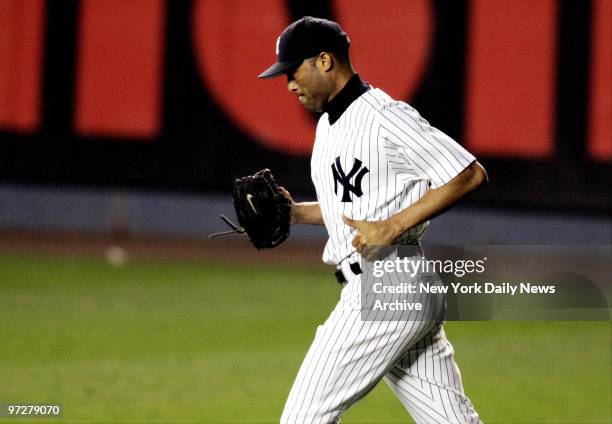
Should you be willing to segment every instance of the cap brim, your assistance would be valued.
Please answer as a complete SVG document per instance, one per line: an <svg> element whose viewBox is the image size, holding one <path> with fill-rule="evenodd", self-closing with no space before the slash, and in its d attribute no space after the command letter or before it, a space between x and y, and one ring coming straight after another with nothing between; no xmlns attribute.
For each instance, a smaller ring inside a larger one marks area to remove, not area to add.
<svg viewBox="0 0 612 424"><path fill-rule="evenodd" d="M278 62L274 64L267 69L257 77L263 79L277 77L284 74L289 70L299 65L301 63L294 61L288 62Z"/></svg>

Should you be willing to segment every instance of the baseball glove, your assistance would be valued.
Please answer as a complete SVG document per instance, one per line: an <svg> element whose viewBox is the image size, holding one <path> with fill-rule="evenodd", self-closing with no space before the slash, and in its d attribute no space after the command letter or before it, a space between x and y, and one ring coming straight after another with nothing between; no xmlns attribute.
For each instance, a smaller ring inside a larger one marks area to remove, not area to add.
<svg viewBox="0 0 612 424"><path fill-rule="evenodd" d="M234 180L233 201L240 227L233 223L226 217L222 215L221 217L233 230L224 232L212 234L210 238L235 232L248 235L252 243L257 249L272 248L277 246L287 239L290 233L291 207L289 200L279 192L279 188L274 177L269 169L263 169L255 174Z"/></svg>

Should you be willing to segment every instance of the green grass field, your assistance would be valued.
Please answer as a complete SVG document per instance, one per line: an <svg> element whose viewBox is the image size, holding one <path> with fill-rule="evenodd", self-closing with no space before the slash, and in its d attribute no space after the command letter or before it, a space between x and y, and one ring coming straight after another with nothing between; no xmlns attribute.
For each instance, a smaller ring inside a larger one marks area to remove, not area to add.
<svg viewBox="0 0 612 424"><path fill-rule="evenodd" d="M56 402L64 405L64 417L49 422L159 422L258 423L277 422L295 373L319 323L323 321L337 300L339 289L327 267L287 267L193 262L133 261L118 269L101 260L9 255L0 255L0 402ZM460 365L466 390L486 423L603 423L611 421L611 343L610 322L496 322L450 322L446 327ZM384 383L345 415L343 423L390 423L411 422L406 412ZM11 420L0 418L0 424Z"/></svg>

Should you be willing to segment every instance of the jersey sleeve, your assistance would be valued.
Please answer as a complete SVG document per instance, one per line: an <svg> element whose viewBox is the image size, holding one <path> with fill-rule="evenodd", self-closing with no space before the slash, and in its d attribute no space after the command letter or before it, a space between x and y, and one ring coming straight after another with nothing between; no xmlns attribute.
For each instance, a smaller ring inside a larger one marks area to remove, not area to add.
<svg viewBox="0 0 612 424"><path fill-rule="evenodd" d="M412 172L420 177L429 180L431 188L437 188L447 183L461 172L475 160L474 156L450 137L430 124L412 107L404 103L397 103L381 109L381 134L385 142L395 147L401 157L406 161Z"/></svg>

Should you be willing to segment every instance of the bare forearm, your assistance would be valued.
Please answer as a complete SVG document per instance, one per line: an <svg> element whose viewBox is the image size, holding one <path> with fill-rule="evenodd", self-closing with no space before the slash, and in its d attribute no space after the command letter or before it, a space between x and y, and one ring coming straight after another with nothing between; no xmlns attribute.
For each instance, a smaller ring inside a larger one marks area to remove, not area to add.
<svg viewBox="0 0 612 424"><path fill-rule="evenodd" d="M303 202L299 203L293 203L292 219L293 223L298 224L304 224L323 225L323 220L321 210L318 202Z"/></svg>
<svg viewBox="0 0 612 424"><path fill-rule="evenodd" d="M436 189L429 190L421 199L413 204L408 208L393 216L389 220L394 230L395 235L398 236L411 228L437 216L454 205L461 199L477 189L481 185L487 181L487 175L485 169L477 162L476 161L445 185Z"/></svg>

